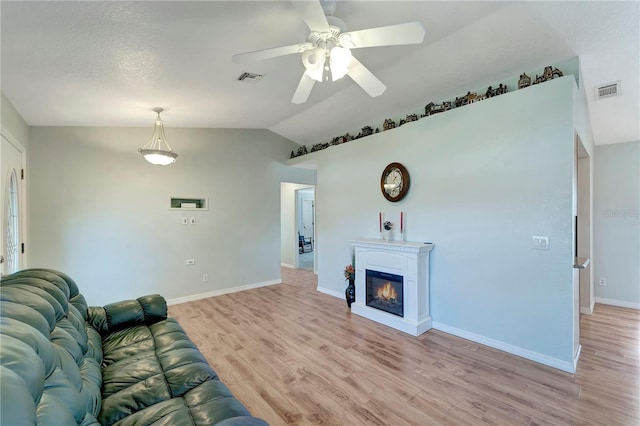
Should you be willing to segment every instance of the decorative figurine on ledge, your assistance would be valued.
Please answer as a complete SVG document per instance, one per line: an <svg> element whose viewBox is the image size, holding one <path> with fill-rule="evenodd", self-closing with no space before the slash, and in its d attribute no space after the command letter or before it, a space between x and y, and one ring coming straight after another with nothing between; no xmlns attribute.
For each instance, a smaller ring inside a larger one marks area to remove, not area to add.
<svg viewBox="0 0 640 426"><path fill-rule="evenodd" d="M530 77L525 73L524 73L520 75L520 78L518 82L518 89L521 89L527 87L531 85L531 77Z"/></svg>
<svg viewBox="0 0 640 426"><path fill-rule="evenodd" d="M469 97L468 104L479 102L486 99L486 95L482 94L480 94L472 93L473 96Z"/></svg>
<svg viewBox="0 0 640 426"><path fill-rule="evenodd" d="M364 126L361 131L356 138L365 137L370 135L373 134L373 128L370 126Z"/></svg>
<svg viewBox="0 0 640 426"><path fill-rule="evenodd" d="M418 116L415 114L409 114L411 115L407 115L406 118L401 120L399 124L399 126L402 126L404 124L418 120Z"/></svg>
<svg viewBox="0 0 640 426"><path fill-rule="evenodd" d="M318 144L314 144L311 149L311 152L314 152L319 151L325 149L329 147L329 143L316 143Z"/></svg>
<svg viewBox="0 0 640 426"><path fill-rule="evenodd" d="M341 143L345 143L350 141L354 138L348 133L346 133L346 134L339 137L340 144Z"/></svg>
<svg viewBox="0 0 640 426"><path fill-rule="evenodd" d="M489 98L507 93L508 90L506 85L501 84L497 88L493 89L492 86L489 86L485 95L486 98Z"/></svg>
<svg viewBox="0 0 640 426"><path fill-rule="evenodd" d="M532 84L537 84L551 80L557 77L562 77L563 75L562 71L561 71L557 68L553 68L550 66L546 66L548 67L545 67L542 75L540 76L536 75L536 79L535 80Z"/></svg>
<svg viewBox="0 0 640 426"><path fill-rule="evenodd" d="M441 104L435 104L432 102L426 105L425 108L425 114L422 116L424 117L443 112L452 109L452 105L451 102L447 101L448 102L444 102Z"/></svg>
<svg viewBox="0 0 640 426"><path fill-rule="evenodd" d="M397 127L395 122L393 120L389 119L385 119L384 123L383 124L383 129L384 131L396 128Z"/></svg>

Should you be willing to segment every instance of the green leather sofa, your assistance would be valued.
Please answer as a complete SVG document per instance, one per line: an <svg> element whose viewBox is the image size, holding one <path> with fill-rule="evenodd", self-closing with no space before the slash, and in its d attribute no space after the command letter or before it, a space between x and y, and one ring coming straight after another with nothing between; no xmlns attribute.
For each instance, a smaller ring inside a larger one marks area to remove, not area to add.
<svg viewBox="0 0 640 426"><path fill-rule="evenodd" d="M167 304L160 295L152 295L99 307L89 307L72 279L64 273L46 269L29 269L1 278L0 286L0 424L13 426L42 424L61 425L176 425L264 426L268 423L252 416L221 381L194 344L175 320L167 317Z"/></svg>

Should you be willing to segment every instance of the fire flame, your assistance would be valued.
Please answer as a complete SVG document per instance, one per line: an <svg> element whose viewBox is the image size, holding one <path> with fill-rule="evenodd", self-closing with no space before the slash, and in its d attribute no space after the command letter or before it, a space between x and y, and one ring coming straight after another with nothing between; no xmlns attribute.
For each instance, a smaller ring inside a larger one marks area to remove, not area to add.
<svg viewBox="0 0 640 426"><path fill-rule="evenodd" d="M394 288L390 282L386 282L385 284L378 288L377 293L377 297L380 299L390 300L393 299L397 299L398 295Z"/></svg>

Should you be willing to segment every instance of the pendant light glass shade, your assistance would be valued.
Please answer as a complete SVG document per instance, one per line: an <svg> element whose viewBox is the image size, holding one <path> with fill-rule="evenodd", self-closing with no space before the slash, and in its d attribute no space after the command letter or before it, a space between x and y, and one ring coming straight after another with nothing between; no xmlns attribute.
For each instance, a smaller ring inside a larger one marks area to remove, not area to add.
<svg viewBox="0 0 640 426"><path fill-rule="evenodd" d="M311 78L322 83L323 79L323 74L326 58L325 49L318 47L313 49L309 50L303 52L302 57L303 64L306 69L306 74Z"/></svg>
<svg viewBox="0 0 640 426"><path fill-rule="evenodd" d="M332 81L335 81L341 78L348 73L349 69L348 68L352 58L351 52L347 47L336 46L331 49L330 56L330 66L332 77Z"/></svg>
<svg viewBox="0 0 640 426"><path fill-rule="evenodd" d="M157 118L155 122L154 129L152 136L148 143L138 150L149 163L156 165L168 165L174 163L178 155L172 151L172 149L166 140L166 137L164 131L164 124L160 117L160 113L164 110L161 108L154 108L154 110L157 114Z"/></svg>
<svg viewBox="0 0 640 426"><path fill-rule="evenodd" d="M302 53L302 62L306 69L305 73L312 79L320 82L329 80L329 70L331 74L331 80L335 81L341 78L348 73L352 56L349 48L339 46L335 46L329 49L325 47L317 47L313 49L307 50Z"/></svg>

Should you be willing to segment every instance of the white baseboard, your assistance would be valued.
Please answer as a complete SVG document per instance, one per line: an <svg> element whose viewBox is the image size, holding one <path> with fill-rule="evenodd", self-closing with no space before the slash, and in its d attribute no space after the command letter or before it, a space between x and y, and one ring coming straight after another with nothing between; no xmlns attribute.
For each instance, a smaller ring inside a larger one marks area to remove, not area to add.
<svg viewBox="0 0 640 426"><path fill-rule="evenodd" d="M281 266L284 267L292 269L295 269L295 266L290 264L285 263L281 263Z"/></svg>
<svg viewBox="0 0 640 426"><path fill-rule="evenodd" d="M167 300L167 306L175 305L212 297L219 296L225 294L233 293L257 288L272 285L279 284L283 283L281 279L276 279L257 283L234 287L203 293L182 297Z"/></svg>
<svg viewBox="0 0 640 426"><path fill-rule="evenodd" d="M345 294L340 292L324 288L320 287L317 287L317 291L318 291L331 296L343 299L345 298Z"/></svg>
<svg viewBox="0 0 640 426"><path fill-rule="evenodd" d="M432 326L435 329L487 346L543 364L564 371L571 373L575 373L575 368L574 363L577 362L577 355L573 362L565 361L542 354L523 348L460 329L436 322L433 322Z"/></svg>
<svg viewBox="0 0 640 426"><path fill-rule="evenodd" d="M604 298L596 297L594 302L598 303L616 306L619 307L627 308L636 309L640 310L640 303L637 303L617 300Z"/></svg>
<svg viewBox="0 0 640 426"><path fill-rule="evenodd" d="M581 343L580 345L579 343L578 348L574 357L573 364L573 372L575 372L577 368L577 365L581 351L582 347Z"/></svg>
<svg viewBox="0 0 640 426"><path fill-rule="evenodd" d="M593 310L589 308L581 307L580 309L580 313L582 314L591 315L593 314Z"/></svg>

